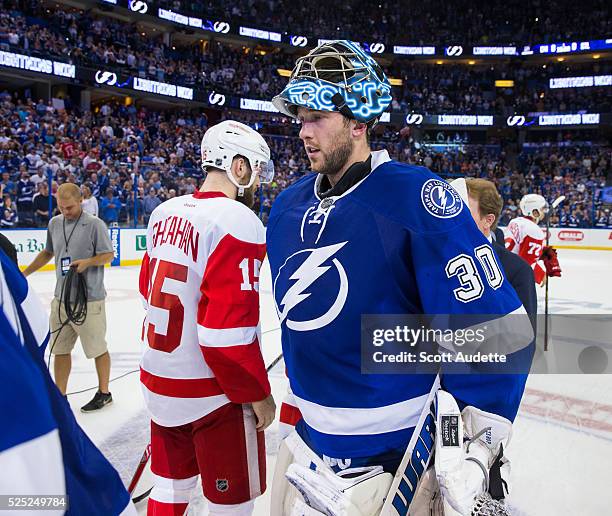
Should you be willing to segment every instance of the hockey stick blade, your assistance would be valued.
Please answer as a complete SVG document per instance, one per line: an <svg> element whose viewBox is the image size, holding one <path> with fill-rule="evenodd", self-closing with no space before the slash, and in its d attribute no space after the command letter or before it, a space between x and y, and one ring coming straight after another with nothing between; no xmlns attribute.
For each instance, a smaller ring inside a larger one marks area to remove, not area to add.
<svg viewBox="0 0 612 516"><path fill-rule="evenodd" d="M554 200L551 206L553 210L554 209L556 208L565 200L566 196L564 195L562 195L560 196Z"/></svg>
<svg viewBox="0 0 612 516"><path fill-rule="evenodd" d="M152 491L153 488L152 487L140 495L136 496L133 499L132 497L132 502L135 504L143 500L149 496Z"/></svg>

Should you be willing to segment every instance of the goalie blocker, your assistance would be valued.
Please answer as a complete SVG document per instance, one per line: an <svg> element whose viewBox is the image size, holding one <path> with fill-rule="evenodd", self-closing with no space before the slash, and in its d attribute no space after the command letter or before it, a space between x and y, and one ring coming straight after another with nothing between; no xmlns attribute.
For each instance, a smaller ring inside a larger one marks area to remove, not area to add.
<svg viewBox="0 0 612 516"><path fill-rule="evenodd" d="M503 417L468 406L461 412L453 396L442 390L432 391L395 477L383 471L381 466L347 469L337 474L293 432L281 442L272 489L271 516L300 516L324 514L331 516L403 516L408 514L418 516L509 515L503 501L508 491L509 463L503 454L511 435L512 423Z"/></svg>

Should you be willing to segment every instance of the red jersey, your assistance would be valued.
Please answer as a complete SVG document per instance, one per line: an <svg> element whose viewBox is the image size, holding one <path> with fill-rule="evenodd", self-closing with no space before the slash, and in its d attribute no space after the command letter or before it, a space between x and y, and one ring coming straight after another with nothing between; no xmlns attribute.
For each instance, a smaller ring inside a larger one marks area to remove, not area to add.
<svg viewBox="0 0 612 516"><path fill-rule="evenodd" d="M72 142L68 141L70 142L65 142L60 145L61 150L63 155L65 159L70 159L75 155L76 145Z"/></svg>
<svg viewBox="0 0 612 516"><path fill-rule="evenodd" d="M153 211L147 229L147 251L141 267L139 287L146 309L142 338L145 347L141 363L141 380L146 404L155 423L164 426L178 426L195 421L228 403L247 403L264 399L271 392L260 348L259 305L259 270L265 255L265 230L261 222L249 208L217 192L198 192L166 201Z"/></svg>
<svg viewBox="0 0 612 516"><path fill-rule="evenodd" d="M541 256L545 238L545 233L535 222L530 219L523 217L519 217L512 220L507 227L509 234L505 239L506 248L523 258L533 269L536 283L541 283L546 274L545 270L538 262Z"/></svg>

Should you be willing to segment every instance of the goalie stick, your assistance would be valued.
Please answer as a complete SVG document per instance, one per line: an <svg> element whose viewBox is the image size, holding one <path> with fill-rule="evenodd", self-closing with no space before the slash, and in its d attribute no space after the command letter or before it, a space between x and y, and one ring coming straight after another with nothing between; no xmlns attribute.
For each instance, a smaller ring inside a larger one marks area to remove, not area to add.
<svg viewBox="0 0 612 516"><path fill-rule="evenodd" d="M379 516L406 516L410 512L410 507L424 473L427 469L432 457L435 446L435 440L437 409L436 393L440 386L439 375L435 380L419 419L397 471Z"/></svg>

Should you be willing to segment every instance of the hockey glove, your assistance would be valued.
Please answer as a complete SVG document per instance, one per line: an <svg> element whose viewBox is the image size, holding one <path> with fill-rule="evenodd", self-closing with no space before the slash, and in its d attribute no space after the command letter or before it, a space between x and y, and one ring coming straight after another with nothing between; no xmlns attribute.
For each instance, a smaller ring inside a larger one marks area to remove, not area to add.
<svg viewBox="0 0 612 516"><path fill-rule="evenodd" d="M545 264L546 272L548 277L561 277L561 269L558 261L557 252L553 247L547 246L543 248L541 258Z"/></svg>

